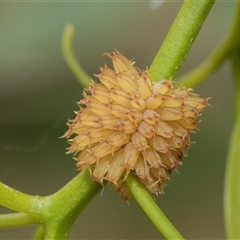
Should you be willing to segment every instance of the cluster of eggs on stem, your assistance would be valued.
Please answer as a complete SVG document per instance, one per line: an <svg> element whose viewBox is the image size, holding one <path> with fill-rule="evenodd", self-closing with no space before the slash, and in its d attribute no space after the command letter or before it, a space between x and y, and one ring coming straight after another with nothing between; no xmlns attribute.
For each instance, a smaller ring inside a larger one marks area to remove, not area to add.
<svg viewBox="0 0 240 240"><path fill-rule="evenodd" d="M153 82L147 70L143 71L139 71L133 66L134 62L129 60L117 51L107 54L113 61L114 70L105 66L101 69L101 73L96 75L101 83L97 84L92 82L90 87L83 94L83 99L78 102L80 109L76 114L76 117L68 122L69 127L64 136L69 138L70 146L67 151L70 153L75 153L78 170L86 169L90 170L94 180L102 183L106 180L112 183L114 189L120 192L123 199L129 199L131 195L124 182L131 170L140 178L142 182L153 195L157 195L161 192L165 180L170 178L171 171L175 169L182 163L182 159L190 145L190 133L197 129L199 120L197 119L201 112L208 104L207 99L200 97L191 90L183 87L175 88L173 83L169 80L162 80L158 82Z"/></svg>

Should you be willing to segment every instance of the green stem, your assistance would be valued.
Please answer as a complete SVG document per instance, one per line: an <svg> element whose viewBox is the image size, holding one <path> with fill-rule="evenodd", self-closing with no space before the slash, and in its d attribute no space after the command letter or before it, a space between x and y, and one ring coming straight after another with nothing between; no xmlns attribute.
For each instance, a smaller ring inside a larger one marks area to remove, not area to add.
<svg viewBox="0 0 240 240"><path fill-rule="evenodd" d="M155 58L149 70L153 81L158 81L162 79L174 79L177 74L187 55L191 47L203 24L210 10L215 1L211 0L193 1L185 0L170 30Z"/></svg>
<svg viewBox="0 0 240 240"><path fill-rule="evenodd" d="M64 31L63 37L62 40L62 49L64 57L69 67L75 75L80 83L82 85L85 87L89 87L90 83L90 78L86 72L84 70L79 64L73 52L72 45L74 33L74 29L73 25L67 25Z"/></svg>
<svg viewBox="0 0 240 240"><path fill-rule="evenodd" d="M38 218L41 218L42 214L41 210L46 202L47 201L43 201L43 198L39 196L33 196L25 194L10 187L0 182L0 205L16 211L26 213L32 216L34 216Z"/></svg>
<svg viewBox="0 0 240 240"><path fill-rule="evenodd" d="M80 213L102 188L102 186L98 183L93 181L90 175L88 170L84 170L74 178L66 185L61 189L53 195L48 197L51 199L51 205L47 208L45 210L48 217L45 221L45 239L66 239L73 224L76 219Z"/></svg>
<svg viewBox="0 0 240 240"><path fill-rule="evenodd" d="M189 88L195 87L196 86L203 81L215 71L226 59L228 55L232 45L231 40L228 35L228 37L223 40L207 59L205 59L203 63L198 67L184 76L180 78L179 79L176 83L176 86L183 86Z"/></svg>
<svg viewBox="0 0 240 240"><path fill-rule="evenodd" d="M191 47L203 24L210 10L214 3L214 1L205 0L201 1L193 1L185 0L169 32L149 69L153 81L158 81L162 79L167 79L171 80L175 78L183 63ZM126 183L131 192L140 205L154 224L166 239L184 239L181 235L168 219L150 196L147 190L139 182L135 176L132 174L126 179Z"/></svg>
<svg viewBox="0 0 240 240"><path fill-rule="evenodd" d="M231 28L228 34L220 43L210 55L206 60L195 69L187 74L178 79L176 86L194 87L204 80L214 72L226 59L231 51L239 41L240 35L239 36L240 14L240 2L239 2L236 10L235 19Z"/></svg>
<svg viewBox="0 0 240 240"><path fill-rule="evenodd" d="M232 61L234 84L235 95L234 108L235 126L234 126L230 142L229 149L225 178L224 204L225 217L225 221L226 231L228 239L240 239L240 187L239 189L240 183L240 67L240 47L236 48L232 52Z"/></svg>
<svg viewBox="0 0 240 240"><path fill-rule="evenodd" d="M88 170L84 170L61 189L53 195L47 197L31 196L20 192L7 186L0 182L0 204L6 207L18 211L25 213L18 213L2 215L0 219L0 224L2 220L2 226L8 227L19 226L30 224L43 223L45 226L45 239L67 239L68 234L72 225L80 213L100 190L103 188L99 183L93 182ZM6 220L5 225L3 224L4 219ZM38 217L37 219L33 217L32 216Z"/></svg>
<svg viewBox="0 0 240 240"><path fill-rule="evenodd" d="M226 173L225 178L224 204L225 218L225 223L226 231L228 239L240 239L240 191L239 187L240 179L240 126L240 115L235 124L232 134L229 147L229 151L227 161Z"/></svg>
<svg viewBox="0 0 240 240"><path fill-rule="evenodd" d="M36 218L34 217L24 213L12 213L8 214L1 214L0 217L0 228L8 228L24 226L36 224L38 224L41 222Z"/></svg>
<svg viewBox="0 0 240 240"><path fill-rule="evenodd" d="M126 184L129 189L134 197L141 207L145 212L149 218L166 239L184 239L183 237L177 230L164 214L156 203L150 195L146 188L133 173L130 173L128 177L125 181Z"/></svg>

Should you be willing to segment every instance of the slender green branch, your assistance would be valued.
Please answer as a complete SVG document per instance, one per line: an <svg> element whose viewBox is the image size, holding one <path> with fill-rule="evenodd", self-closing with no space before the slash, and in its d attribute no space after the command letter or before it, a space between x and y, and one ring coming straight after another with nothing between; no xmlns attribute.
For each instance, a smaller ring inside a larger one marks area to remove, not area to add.
<svg viewBox="0 0 240 240"><path fill-rule="evenodd" d="M202 64L200 64L197 68L185 75L178 79L177 84L178 86L193 87L195 86L204 80L214 72L227 58L232 49L234 48L239 41L240 35L239 36L240 16L240 1L237 6L234 22L228 34L220 43L215 49L209 56L208 58L204 60Z"/></svg>
<svg viewBox="0 0 240 240"><path fill-rule="evenodd" d="M195 87L196 86L203 81L215 71L226 59L228 55L232 45L231 42L232 42L230 38L228 36L227 39L226 37L205 61L198 67L184 76L180 78L179 79L176 83L176 86L183 86L189 88Z"/></svg>
<svg viewBox="0 0 240 240"><path fill-rule="evenodd" d="M226 234L228 239L240 239L240 223L239 219L240 213L240 191L239 187L240 179L240 123L240 65L240 38L239 34L240 14L240 1L237 7L237 13L234 24L232 30L230 34L233 38L233 42L231 54L232 67L233 71L234 89L235 93L234 110L234 115L235 125L233 129L230 142L225 176L224 197L224 204L225 222Z"/></svg>
<svg viewBox="0 0 240 240"><path fill-rule="evenodd" d="M141 207L145 212L149 218L166 239L184 239L183 237L168 219L164 214L156 203L150 195L146 188L133 173L130 173L128 177L125 181L126 184L129 189L134 197Z"/></svg>
<svg viewBox="0 0 240 240"><path fill-rule="evenodd" d="M233 130L229 147L229 152L227 160L227 165L225 179L224 205L225 215L225 221L226 231L228 239L240 239L240 191L239 187L240 179L240 126L240 115L236 122Z"/></svg>
<svg viewBox="0 0 240 240"><path fill-rule="evenodd" d="M8 214L1 214L0 217L0 228L8 228L24 226L36 224L40 224L40 220L34 217L24 213L10 213Z"/></svg>
<svg viewBox="0 0 240 240"><path fill-rule="evenodd" d="M74 29L73 25L67 25L64 31L63 37L62 40L62 49L64 57L69 67L75 75L80 83L82 85L85 87L89 87L90 83L90 78L86 72L84 70L79 64L73 52L72 45L74 33Z"/></svg>
<svg viewBox="0 0 240 240"><path fill-rule="evenodd" d="M149 70L151 76L154 81L158 81L162 79L174 79L177 74L187 55L191 47L203 24L210 10L215 1L211 0L193 1L185 0L170 30L155 58Z"/></svg>
<svg viewBox="0 0 240 240"><path fill-rule="evenodd" d="M203 24L210 10L214 3L214 1L205 0L201 1L193 1L185 0L169 32L149 69L151 76L154 81L158 81L162 79L174 79L181 67L191 47ZM125 181L132 194L154 224L166 239L184 239L181 235L168 219L150 196L147 191L132 173Z"/></svg>
<svg viewBox="0 0 240 240"><path fill-rule="evenodd" d="M1 215L0 222L8 219L7 223L2 223L2 226L20 226L30 224L43 223L45 227L45 239L67 239L68 234L72 225L80 213L101 189L103 188L99 183L93 182L88 170L84 170L74 178L60 190L51 196L43 197L27 195L9 187L0 182L0 204L14 210L28 213L29 215L21 213ZM35 236L36 239L41 238L42 234L40 229ZM11 224L11 219L13 220Z"/></svg>
<svg viewBox="0 0 240 240"><path fill-rule="evenodd" d="M240 239L240 187L239 189L240 181L240 67L240 45L236 48L232 52L232 59L233 74L235 95L234 108L235 126L234 126L230 142L227 163L225 179L224 204L225 217L225 221L226 231L228 239Z"/></svg>
<svg viewBox="0 0 240 240"><path fill-rule="evenodd" d="M72 225L81 212L89 203L103 187L98 183L93 181L90 175L88 170L84 170L74 178L67 184L61 189L53 195L48 197L51 199L51 206L44 210L48 212L48 218L45 222L46 226L45 239L66 239L70 230Z"/></svg>
<svg viewBox="0 0 240 240"><path fill-rule="evenodd" d="M0 205L16 211L26 213L32 216L34 216L40 219L42 215L41 210L46 202L47 201L43 201L43 198L39 196L33 196L25 194L10 187L0 182Z"/></svg>

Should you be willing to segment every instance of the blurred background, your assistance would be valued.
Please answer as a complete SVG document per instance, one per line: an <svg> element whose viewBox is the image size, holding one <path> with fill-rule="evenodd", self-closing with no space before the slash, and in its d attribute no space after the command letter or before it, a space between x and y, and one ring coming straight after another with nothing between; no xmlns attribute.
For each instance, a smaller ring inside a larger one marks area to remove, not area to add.
<svg viewBox="0 0 240 240"><path fill-rule="evenodd" d="M99 73L99 67L111 62L103 54L116 48L129 59L134 58L138 67L144 69L150 65L181 6L182 1L167 1L158 8L147 1L116 2L112 1L64 2L0 2L0 108L1 112L0 123L0 180L12 187L30 194L48 195L56 191L73 178L77 173L72 155L65 155L65 149L68 145L66 139L58 139L66 130L66 121L74 116L73 111L78 110L76 103L81 97L82 89L64 61L60 45L65 24L72 23L75 27L74 47L76 56L92 78L94 73ZM170 183L164 190L165 194L157 198L158 204L173 223L187 239L224 239L223 192L224 172L229 138L232 126L232 89L230 64L226 63L212 76L195 89L204 97L212 97L209 104L213 105L203 112L203 121L200 125L201 131L191 137L198 143L191 148L188 157L183 160L183 166L179 168L180 174L174 173ZM162 237L145 215L133 198L129 206L114 192L106 185L103 192L96 197L83 212L76 222L70 235L70 239L158 239ZM236 3L217 1L209 15L190 53L179 74L182 75L197 66L226 34L233 18ZM0 239L28 239L37 227L33 226L24 228L0 230ZM0 206L0 214L11 211Z"/></svg>

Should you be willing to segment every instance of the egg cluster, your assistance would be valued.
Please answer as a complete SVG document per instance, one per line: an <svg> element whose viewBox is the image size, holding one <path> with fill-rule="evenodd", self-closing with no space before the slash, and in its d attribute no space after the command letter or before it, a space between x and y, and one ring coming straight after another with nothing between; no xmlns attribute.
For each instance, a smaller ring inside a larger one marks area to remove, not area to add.
<svg viewBox="0 0 240 240"><path fill-rule="evenodd" d="M208 106L207 99L200 97L191 90L183 87L178 88L174 88L174 84L168 80L162 80L158 82L153 82L150 77L147 71L139 71L133 66L134 62L129 60L117 51L107 54L112 59L114 70L105 66L101 69L101 73L96 75L101 83L99 84L92 83L88 90L83 93L83 99L78 102L80 109L76 114L76 118L68 122L69 127L64 136L69 138L70 146L67 153L75 153L78 170L86 169L90 170L94 180L103 183L104 179L113 183L113 188L119 191L124 199L128 199L132 196L123 181L132 170L141 180L150 192L154 195L161 193L164 181L170 177L171 172L181 164L182 159L190 145L190 133L197 129L199 121L197 118L204 107Z"/></svg>

